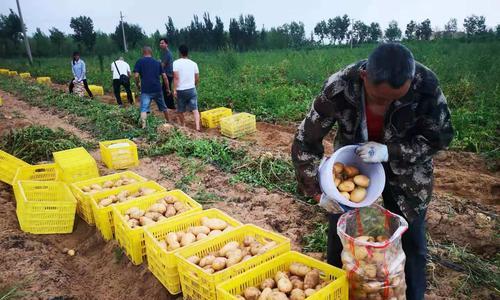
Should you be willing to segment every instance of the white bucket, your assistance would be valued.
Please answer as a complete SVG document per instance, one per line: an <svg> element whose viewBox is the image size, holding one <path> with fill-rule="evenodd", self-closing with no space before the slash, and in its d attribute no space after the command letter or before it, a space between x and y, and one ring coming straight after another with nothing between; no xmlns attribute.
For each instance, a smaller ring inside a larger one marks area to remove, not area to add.
<svg viewBox="0 0 500 300"><path fill-rule="evenodd" d="M328 158L320 165L319 172L319 179L321 188L324 194L327 198L332 199L343 205L355 208L369 206L374 203L383 192L385 184L385 174L384 169L381 163L365 163L355 152L357 145L350 145L338 149L332 156ZM338 162L358 168L361 174L368 176L370 179L370 184L367 190L367 194L364 200L358 203L352 202L341 195L334 183L333 167L336 162Z"/></svg>

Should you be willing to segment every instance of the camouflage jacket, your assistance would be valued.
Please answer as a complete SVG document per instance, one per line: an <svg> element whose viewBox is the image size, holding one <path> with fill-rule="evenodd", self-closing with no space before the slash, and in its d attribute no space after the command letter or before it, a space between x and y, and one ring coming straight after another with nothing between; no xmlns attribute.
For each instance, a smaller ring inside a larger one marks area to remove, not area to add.
<svg viewBox="0 0 500 300"><path fill-rule="evenodd" d="M404 215L411 220L427 207L431 198L433 183L433 168L432 155L449 145L453 137L453 133L448 106L435 74L423 65L417 63L415 77L408 92L404 97L393 102L385 113L382 141L388 147L389 161L383 165L386 172L386 184ZM328 134L337 121L338 127L334 144L335 150L345 145L367 142L368 138L366 123L363 86L358 72L366 67L366 59L331 75L325 83L319 96L315 99L309 112L298 128L292 148L292 159L295 167L299 191L311 196L322 193L317 178L317 170L324 153L322 142L324 137Z"/></svg>

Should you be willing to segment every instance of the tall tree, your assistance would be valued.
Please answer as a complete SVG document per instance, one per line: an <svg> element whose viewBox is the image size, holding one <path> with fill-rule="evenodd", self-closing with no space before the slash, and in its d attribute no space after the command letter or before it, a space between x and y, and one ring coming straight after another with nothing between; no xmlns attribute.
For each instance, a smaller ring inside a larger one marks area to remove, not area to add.
<svg viewBox="0 0 500 300"><path fill-rule="evenodd" d="M33 48L33 52L35 56L48 56L55 53L51 53L50 41L49 37L42 32L40 28L36 28L36 30L32 38L32 39L34 43Z"/></svg>
<svg viewBox="0 0 500 300"><path fill-rule="evenodd" d="M326 22L327 21L321 20L323 21L318 22L314 28L314 34L319 37L319 42L322 44L324 40L324 38L328 36L328 26Z"/></svg>
<svg viewBox="0 0 500 300"><path fill-rule="evenodd" d="M458 28L457 24L457 20L456 18L452 18L445 24L444 28L445 36L449 37L453 37L453 35L457 32Z"/></svg>
<svg viewBox="0 0 500 300"><path fill-rule="evenodd" d="M225 43L225 38L224 25L220 17L216 16L215 21L215 26L213 30L213 41L216 49L220 49L224 47Z"/></svg>
<svg viewBox="0 0 500 300"><path fill-rule="evenodd" d="M369 40L370 31L370 27L361 21L355 21L352 27L353 41L353 42L358 43L363 43Z"/></svg>
<svg viewBox="0 0 500 300"><path fill-rule="evenodd" d="M137 24L130 24L124 21L123 25L128 47L132 49L137 47L146 37L144 33L142 28ZM121 24L118 24L115 28L114 32L111 36L112 39L119 48L119 49L124 50L123 45L122 31ZM104 40L101 36L101 40L104 41Z"/></svg>
<svg viewBox="0 0 500 300"><path fill-rule="evenodd" d="M466 31L467 36L472 37L470 36L475 36L483 34L486 32L486 23L485 25L486 20L484 16L479 16L473 15L464 19L464 23L463 25Z"/></svg>
<svg viewBox="0 0 500 300"><path fill-rule="evenodd" d="M496 26L496 35L499 39L500 38L500 24Z"/></svg>
<svg viewBox="0 0 500 300"><path fill-rule="evenodd" d="M171 17L169 15L167 23L165 24L166 30L166 37L169 43L170 44L175 45L179 45L178 38L179 33L175 26Z"/></svg>
<svg viewBox="0 0 500 300"><path fill-rule="evenodd" d="M417 39L422 40L429 40L432 35L431 21L428 19L425 20L417 26L416 35Z"/></svg>
<svg viewBox="0 0 500 300"><path fill-rule="evenodd" d="M347 38L347 33L349 29L350 24L350 20L348 16L346 15L347 14L343 15L338 27L338 37L340 41L342 41Z"/></svg>
<svg viewBox="0 0 500 300"><path fill-rule="evenodd" d="M64 43L65 39L65 34L61 31L55 27L51 27L53 28L49 29L49 37L52 44L54 45L58 55L60 55L62 52L62 47Z"/></svg>
<svg viewBox="0 0 500 300"><path fill-rule="evenodd" d="M389 41L396 41L400 39L402 34L401 30L399 29L397 21L394 20L389 23L388 27L385 31L385 38Z"/></svg>
<svg viewBox="0 0 500 300"><path fill-rule="evenodd" d="M86 16L80 16L75 18L71 18L70 26L74 31L73 38L78 44L80 48L84 46L90 51L92 50L95 44L96 40L96 33L94 30L93 22L91 18Z"/></svg>
<svg viewBox="0 0 500 300"><path fill-rule="evenodd" d="M406 39L410 40L414 40L416 36L415 35L417 28L417 24L412 20L407 24L405 32Z"/></svg>
<svg viewBox="0 0 500 300"><path fill-rule="evenodd" d="M232 46L236 49L239 49L239 43L241 34L239 24L237 20L233 18L230 19L229 30L229 35Z"/></svg>
<svg viewBox="0 0 500 300"><path fill-rule="evenodd" d="M0 46L3 52L10 55L14 53L14 50L18 45L22 38L22 27L20 19L18 15L11 9L9 15L0 15Z"/></svg>
<svg viewBox="0 0 500 300"><path fill-rule="evenodd" d="M383 34L379 23L373 22L370 24L369 31L369 41L372 42L377 42L382 38Z"/></svg>
<svg viewBox="0 0 500 300"><path fill-rule="evenodd" d="M305 33L304 24L301 22L291 22L289 25L290 46L291 47L299 47L305 44L306 40Z"/></svg>

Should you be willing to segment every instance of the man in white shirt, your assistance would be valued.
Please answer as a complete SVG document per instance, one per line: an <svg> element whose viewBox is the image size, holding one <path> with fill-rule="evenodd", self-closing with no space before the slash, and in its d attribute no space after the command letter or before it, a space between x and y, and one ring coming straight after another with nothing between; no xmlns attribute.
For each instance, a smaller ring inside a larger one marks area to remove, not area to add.
<svg viewBox="0 0 500 300"><path fill-rule="evenodd" d="M195 123L195 127L197 131L200 131L200 115L198 110L197 97L197 92L196 87L199 82L199 72L198 65L193 61L188 58L188 47L184 45L179 46L180 58L173 62L174 84L174 96L177 100L177 111L181 125L185 125L184 115L183 115L186 110L193 112Z"/></svg>
<svg viewBox="0 0 500 300"><path fill-rule="evenodd" d="M123 105L120 94L120 87L123 85L127 94L128 103L133 104L132 93L130 87L130 78L131 72L129 64L124 61L123 57L119 57L119 59L115 61L111 64L111 70L113 74L113 86L114 94L116 98L118 105L122 107Z"/></svg>

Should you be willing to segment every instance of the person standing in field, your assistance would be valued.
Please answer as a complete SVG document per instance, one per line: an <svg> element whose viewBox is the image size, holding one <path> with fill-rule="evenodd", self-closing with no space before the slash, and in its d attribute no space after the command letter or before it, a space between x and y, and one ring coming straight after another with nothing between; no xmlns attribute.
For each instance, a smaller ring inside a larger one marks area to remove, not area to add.
<svg viewBox="0 0 500 300"><path fill-rule="evenodd" d="M166 74L168 79L168 83L162 80L162 90L164 98L165 104L166 104L169 118L174 114L176 109L173 94L170 92L166 92L172 90L173 76L173 57L171 52L168 47L168 42L166 38L160 38L159 45L161 49L161 64Z"/></svg>
<svg viewBox="0 0 500 300"><path fill-rule="evenodd" d="M84 62L80 57L80 53L75 51L74 53L73 51L73 55L72 64L71 62L73 78L70 82L69 85L69 93L73 93L74 84L77 83L83 83L84 87L88 94L90 98L93 98L93 95L90 89L89 89L86 77L86 66Z"/></svg>
<svg viewBox="0 0 500 300"><path fill-rule="evenodd" d="M173 65L174 81L174 96L177 100L177 111L181 125L185 126L184 112L187 110L193 112L195 123L195 127L197 131L200 131L200 115L198 110L197 95L196 87L199 82L199 72L198 65L193 61L188 58L188 47L182 44L179 48L180 58L174 61Z"/></svg>
<svg viewBox="0 0 500 300"><path fill-rule="evenodd" d="M408 231L402 235L402 246L406 256L405 272L407 287L406 295L408 300L423 300L426 289L426 275L427 247L425 223L426 212L432 196L433 182L433 154L448 147L454 135L448 106L436 76L430 69L415 61L412 52L403 45L392 43L380 44L366 60L359 61L332 75L327 79L319 96L315 99L309 112L297 130L291 152L293 163L295 167L299 190L319 202L322 192L318 182L318 167L324 153L323 140L337 122L338 128L335 139L335 149L348 145L360 144L356 152L365 163L382 163L386 174L386 184L382 195L385 208L405 218L409 223ZM342 245L337 233L337 223L341 214L329 214L327 262L338 267L342 267L341 255Z"/></svg>
<svg viewBox="0 0 500 300"><path fill-rule="evenodd" d="M141 92L140 97L140 116L142 129L146 127L146 123L147 115L150 110L150 104L153 99L156 103L158 108L163 114L168 123L168 115L166 106L163 98L161 85L159 77L163 77L163 80L168 83L168 79L159 61L152 58L152 49L148 46L144 46L142 50L144 56L136 62L134 69L134 77L137 88ZM166 93L170 93L169 88Z"/></svg>
<svg viewBox="0 0 500 300"><path fill-rule="evenodd" d="M130 67L128 63L124 61L123 57L119 57L118 60L114 61L111 65L111 69L113 76L113 89L115 97L119 106L123 108L123 104L121 98L120 91L120 87L123 86L127 94L127 97L129 104L133 104L133 100L132 93L130 87L130 78L131 72Z"/></svg>

